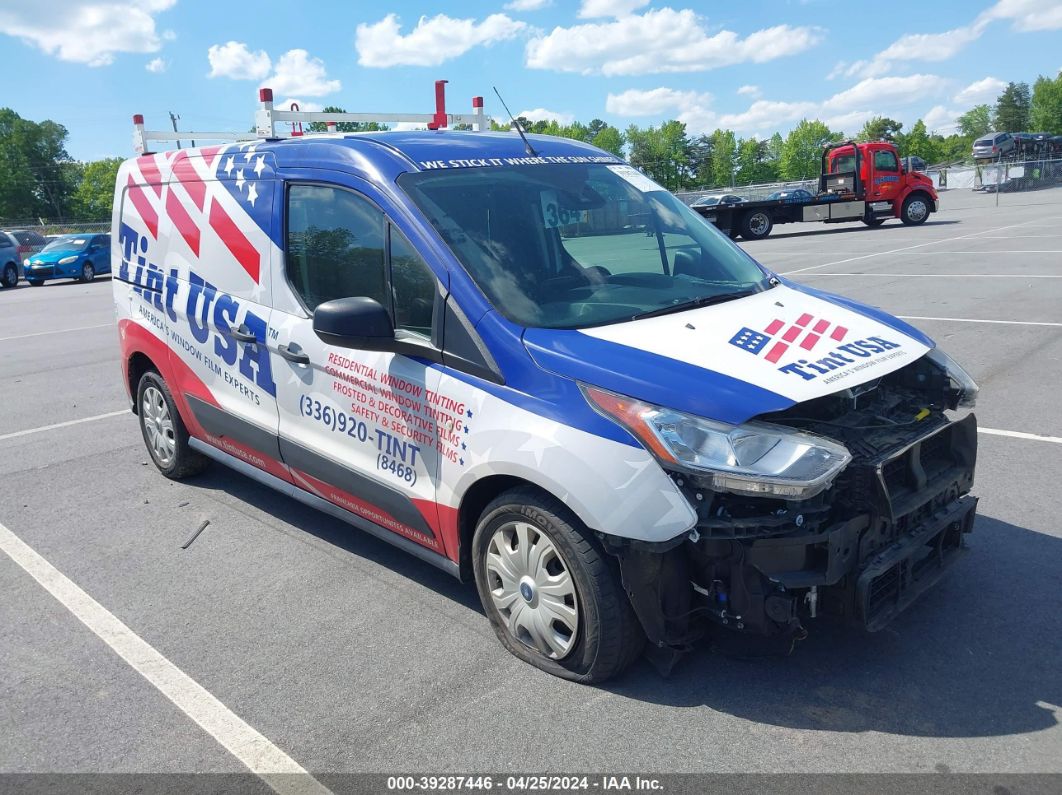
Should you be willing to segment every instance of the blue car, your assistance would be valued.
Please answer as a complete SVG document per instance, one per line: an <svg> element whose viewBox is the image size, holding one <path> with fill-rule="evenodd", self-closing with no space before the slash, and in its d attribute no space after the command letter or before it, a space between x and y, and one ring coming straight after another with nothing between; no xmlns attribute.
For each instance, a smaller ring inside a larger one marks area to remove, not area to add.
<svg viewBox="0 0 1062 795"><path fill-rule="evenodd" d="M74 234L63 236L52 241L39 252L28 259L25 265L25 276L30 285L39 286L49 279L70 278L84 282L91 282L98 273L110 274L110 234L94 234L80 235Z"/></svg>

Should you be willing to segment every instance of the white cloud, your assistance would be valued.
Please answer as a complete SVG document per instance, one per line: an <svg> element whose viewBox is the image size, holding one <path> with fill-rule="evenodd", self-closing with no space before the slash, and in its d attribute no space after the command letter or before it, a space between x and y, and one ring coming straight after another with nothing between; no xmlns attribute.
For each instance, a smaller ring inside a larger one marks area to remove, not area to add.
<svg viewBox="0 0 1062 795"><path fill-rule="evenodd" d="M980 17L986 19L1010 19L1014 29L1023 32L1062 29L1062 0L1000 0L996 4L984 12Z"/></svg>
<svg viewBox="0 0 1062 795"><path fill-rule="evenodd" d="M575 119L574 114L566 112L553 111L542 107L533 109L520 111L516 116L525 118L531 121L557 121L558 124L563 125L571 124Z"/></svg>
<svg viewBox="0 0 1062 795"><path fill-rule="evenodd" d="M579 18L623 17L648 4L649 0L582 0L578 14Z"/></svg>
<svg viewBox="0 0 1062 795"><path fill-rule="evenodd" d="M822 120L828 127L835 131L846 131L851 134L861 129L868 120L882 114L867 110L856 110L828 117Z"/></svg>
<svg viewBox="0 0 1062 795"><path fill-rule="evenodd" d="M648 90L630 89L619 94L609 93L606 99L606 111L623 116L653 116L669 111L689 111L697 107L704 107L710 104L712 98L711 94L692 91L681 91L670 88L662 87Z"/></svg>
<svg viewBox="0 0 1062 795"><path fill-rule="evenodd" d="M207 56L211 67L209 78L224 77L236 79L258 80L264 78L270 71L272 64L269 55L263 50L252 52L244 42L230 41L223 45L213 45L209 47Z"/></svg>
<svg viewBox="0 0 1062 795"><path fill-rule="evenodd" d="M156 29L155 15L173 6L176 0L140 0L136 2L78 2L74 0L38 0L34 2L4 3L0 8L0 32L19 38L62 60L96 66L109 65L118 53L147 53L159 51L162 38Z"/></svg>
<svg viewBox="0 0 1062 795"><path fill-rule="evenodd" d="M965 105L973 105L988 102L993 102L1008 84L1003 81L993 77L987 77L969 85L956 94L953 101L958 104Z"/></svg>
<svg viewBox="0 0 1062 795"><path fill-rule="evenodd" d="M305 49L292 49L280 56L274 66L273 74L263 81L261 85L271 87L276 93L317 97L336 92L341 89L341 81L328 79L324 62L318 58L311 57Z"/></svg>
<svg viewBox="0 0 1062 795"><path fill-rule="evenodd" d="M755 85L741 85L736 91L737 94L750 96L754 98L759 98L762 94L761 89Z"/></svg>
<svg viewBox="0 0 1062 795"><path fill-rule="evenodd" d="M157 57L148 62L145 66L146 70L152 73L162 73L167 69L168 64L162 57Z"/></svg>
<svg viewBox="0 0 1062 795"><path fill-rule="evenodd" d="M795 120L805 116L814 115L818 107L814 102L799 102L775 101L758 99L743 113L721 115L718 121L719 126L725 129L733 129L737 131L763 130L769 127L773 129L781 122Z"/></svg>
<svg viewBox="0 0 1062 795"><path fill-rule="evenodd" d="M317 103L296 98L289 98L281 102L275 104L275 108L290 111L292 104L298 104L298 111L307 112L319 112L323 110L323 106Z"/></svg>
<svg viewBox="0 0 1062 795"><path fill-rule="evenodd" d="M552 0L511 0L511 2L505 3L504 9L517 12L523 12L539 10L552 4Z"/></svg>
<svg viewBox="0 0 1062 795"><path fill-rule="evenodd" d="M368 67L387 67L399 65L435 66L462 55L474 47L512 38L527 27L525 22L513 19L503 14L493 14L478 22L471 18L457 19L441 14L432 17L422 16L408 34L402 35L399 17L392 12L378 22L372 24L362 23L357 26L355 41L359 64Z"/></svg>
<svg viewBox="0 0 1062 795"><path fill-rule="evenodd" d="M822 40L822 32L816 28L781 25L756 31L743 38L733 31L722 30L710 35L696 14L688 9L677 11L666 7L605 22L554 28L551 32L537 35L527 43L524 61L529 68L548 69L586 74L623 75L699 71L746 62L760 63L805 51Z"/></svg>
<svg viewBox="0 0 1062 795"><path fill-rule="evenodd" d="M942 134L950 134L956 130L958 116L961 115L961 111L947 108L942 105L936 105L927 112L922 118L929 133L939 132Z"/></svg>
<svg viewBox="0 0 1062 795"><path fill-rule="evenodd" d="M905 105L939 94L946 88L946 84L939 76L928 74L917 74L901 77L867 78L847 89L835 94L822 103L823 110L835 112L848 110L855 107L875 106L879 108L890 106Z"/></svg>

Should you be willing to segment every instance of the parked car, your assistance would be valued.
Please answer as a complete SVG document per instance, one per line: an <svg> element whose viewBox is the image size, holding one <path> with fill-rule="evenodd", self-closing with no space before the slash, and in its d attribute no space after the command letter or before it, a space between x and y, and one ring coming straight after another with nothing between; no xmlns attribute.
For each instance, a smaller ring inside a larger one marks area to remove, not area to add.
<svg viewBox="0 0 1062 795"><path fill-rule="evenodd" d="M92 282L97 274L110 273L110 234L77 235L71 234L56 239L50 242L39 252L27 260L25 268L25 277L31 286L39 286L49 279L70 278L85 282Z"/></svg>
<svg viewBox="0 0 1062 795"><path fill-rule="evenodd" d="M922 157L912 155L902 158L901 163L905 172L914 172L925 173L927 168L926 162Z"/></svg>
<svg viewBox="0 0 1062 795"><path fill-rule="evenodd" d="M715 195L703 196L694 202L692 206L705 206L728 205L739 204L745 202L745 198L731 194Z"/></svg>
<svg viewBox="0 0 1062 795"><path fill-rule="evenodd" d="M810 200L815 197L810 191L800 188L790 190L776 191L767 196L767 200L779 200L802 201Z"/></svg>
<svg viewBox="0 0 1062 795"><path fill-rule="evenodd" d="M47 238L38 232L30 230L13 229L6 231L16 239L18 245L20 258L23 260L41 250L47 244Z"/></svg>
<svg viewBox="0 0 1062 795"><path fill-rule="evenodd" d="M0 285L4 288L14 288L23 274L23 266L22 259L19 254L19 242L14 236L6 232L0 232Z"/></svg>
<svg viewBox="0 0 1062 795"><path fill-rule="evenodd" d="M669 192L614 155L581 142L550 136L448 130L272 140L132 158L119 168L113 225L117 273L113 285L124 385L150 457L163 476L179 479L200 473L210 458L378 537L477 587L485 614L505 649L548 672L581 682L603 681L633 663L647 641L661 660L672 660L702 634L737 633L788 651L820 613L878 630L948 571L973 523L976 419L947 412L973 403L977 385L928 336L884 311L789 280L755 261ZM161 182L176 201L154 201ZM647 226L658 241L641 240Z"/></svg>
<svg viewBox="0 0 1062 795"><path fill-rule="evenodd" d="M972 153L973 157L978 159L989 158L998 158L1012 152L1016 146L1014 138L1010 133L1002 132L988 134L976 140L973 145Z"/></svg>

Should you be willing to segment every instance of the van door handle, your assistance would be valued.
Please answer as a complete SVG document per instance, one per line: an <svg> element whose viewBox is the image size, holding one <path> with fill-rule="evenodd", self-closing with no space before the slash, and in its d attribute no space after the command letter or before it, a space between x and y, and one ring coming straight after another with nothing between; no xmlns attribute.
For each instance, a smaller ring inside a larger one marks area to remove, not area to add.
<svg viewBox="0 0 1062 795"><path fill-rule="evenodd" d="M233 338L239 342L248 343L257 343L258 341L257 337L243 324L235 329L231 329L230 333Z"/></svg>
<svg viewBox="0 0 1062 795"><path fill-rule="evenodd" d="M310 361L308 355L300 351L295 351L287 345L280 344L277 349L280 356L292 363L302 365L309 365Z"/></svg>

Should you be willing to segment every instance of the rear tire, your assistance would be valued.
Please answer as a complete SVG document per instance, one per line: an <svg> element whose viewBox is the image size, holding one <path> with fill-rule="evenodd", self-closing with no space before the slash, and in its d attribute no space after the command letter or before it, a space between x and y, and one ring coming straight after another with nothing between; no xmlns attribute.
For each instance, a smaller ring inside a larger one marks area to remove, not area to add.
<svg viewBox="0 0 1062 795"><path fill-rule="evenodd" d="M472 553L476 585L485 611L501 643L517 658L556 676L583 683L600 683L622 672L638 657L646 639L619 580L618 572L589 531L560 501L529 486L502 493L485 508L473 536Z"/></svg>
<svg viewBox="0 0 1062 795"><path fill-rule="evenodd" d="M752 210L742 216L740 224L740 234L747 240L758 240L768 237L773 228L773 218L770 212L766 210Z"/></svg>
<svg viewBox="0 0 1062 795"><path fill-rule="evenodd" d="M923 223L928 219L930 212L930 207L929 200L923 193L913 193L904 200L901 210L900 217L902 222L906 225L919 225Z"/></svg>
<svg viewBox="0 0 1062 795"><path fill-rule="evenodd" d="M15 265L7 264L3 271L3 277L0 281L0 285L4 288L12 288L17 286L18 280L18 271Z"/></svg>
<svg viewBox="0 0 1062 795"><path fill-rule="evenodd" d="M162 474L168 478L178 480L201 473L209 460L189 446L189 434L178 412L169 387L157 372L149 370L142 375L137 390L137 414L145 444L153 462Z"/></svg>

